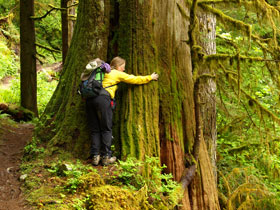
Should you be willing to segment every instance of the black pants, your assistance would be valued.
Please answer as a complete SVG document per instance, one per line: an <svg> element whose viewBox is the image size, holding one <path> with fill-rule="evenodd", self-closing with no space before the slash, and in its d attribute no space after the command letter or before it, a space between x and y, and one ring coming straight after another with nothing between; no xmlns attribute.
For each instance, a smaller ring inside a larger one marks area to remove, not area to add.
<svg viewBox="0 0 280 210"><path fill-rule="evenodd" d="M89 99L86 101L86 105L88 117L89 125L91 133L91 138L92 144L91 151L91 155L111 156L112 154L111 150L112 138L112 122L113 112L111 106L111 99L109 96L101 95L102 96L98 96L95 98Z"/></svg>

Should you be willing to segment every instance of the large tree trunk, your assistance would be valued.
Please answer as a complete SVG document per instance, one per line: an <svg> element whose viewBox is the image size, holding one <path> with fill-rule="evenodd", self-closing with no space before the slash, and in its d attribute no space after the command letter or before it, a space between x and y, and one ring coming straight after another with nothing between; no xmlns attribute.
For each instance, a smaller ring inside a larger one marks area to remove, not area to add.
<svg viewBox="0 0 280 210"><path fill-rule="evenodd" d="M21 106L35 113L36 117L38 115L37 104L37 81L36 62L36 58L35 35L35 31L34 22L31 16L34 16L34 0L21 0L20 3L20 42L21 50L20 57L21 69L20 74L21 102Z"/></svg>
<svg viewBox="0 0 280 210"><path fill-rule="evenodd" d="M114 34L110 36L110 41L118 41L110 46L108 55L113 56L113 51L127 60L126 72L138 75L146 75L156 71L160 76L159 81L137 86L125 85L119 93L115 115L114 128L115 142L121 158L125 159L128 155L142 159L146 156L160 156L162 164L167 164L167 172L172 172L177 182L181 179L185 166L185 156L190 156L194 143L196 127L194 108L192 70L190 50L187 43L189 22L181 16L175 1L169 0L146 1L134 0L122 0L114 3L111 25L114 30ZM44 125L57 125L55 134L48 143L53 146L61 144L82 156L88 148L89 140L84 111L84 104L76 94L76 90L81 72L88 61L94 57L106 58L107 41L109 26L104 11L97 8L101 1L91 1L79 0L78 17L69 53L59 85L46 110L45 116L51 114L52 119ZM211 165L203 138L199 152L198 170L193 181L185 191L184 204L183 209L219 209L216 187ZM49 132L48 128L41 129L41 134ZM184 0L179 0L180 5L186 5ZM188 7L183 8L188 11Z"/></svg>
<svg viewBox="0 0 280 210"><path fill-rule="evenodd" d="M185 161L185 157L189 157L192 152L193 145L195 140L195 128L196 124L194 116L194 108L193 85L190 49L187 44L189 40L188 32L189 24L188 20L180 14L178 4L187 14L189 10L185 5L185 1L163 1L154 1L153 6L153 34L155 42L158 62L161 74L160 81L160 125L161 159L163 163L167 165L168 172L172 172L176 180L180 179L187 163ZM211 164L203 138L202 137L199 149L199 155L197 167L197 172L194 179L185 191L185 195L183 201L184 205L182 209L219 209L218 199L214 176L211 169Z"/></svg>
<svg viewBox="0 0 280 210"><path fill-rule="evenodd" d="M121 146L121 156L125 159L128 155L143 159L146 155L159 157L160 153L159 131L158 127L159 123L159 103L158 82L150 82L149 84L143 85L125 85L125 91L122 91L118 101L119 105L115 118L116 131L115 139ZM157 62L156 47L153 43L153 38L151 1L144 1L146 2L136 1L122 0L119 5L119 12L115 11L119 16L119 29L117 33L118 38L118 54L126 59L127 63L126 68L128 74L143 75L148 75L154 72L160 73Z"/></svg>
<svg viewBox="0 0 280 210"><path fill-rule="evenodd" d="M109 0L92 0L88 1L79 1L77 22L75 26L74 34L63 69L59 84L45 110L44 114L41 119L44 125L39 134L42 138L49 141L49 147L54 150L58 148L55 146L62 146L66 149L81 157L84 157L88 154L84 151L89 151L90 140L89 139L89 129L86 122L85 103L77 93L77 89L80 81L80 75L84 69L89 60L98 57L106 60L108 44L108 37L109 27L103 27L109 25Z"/></svg>

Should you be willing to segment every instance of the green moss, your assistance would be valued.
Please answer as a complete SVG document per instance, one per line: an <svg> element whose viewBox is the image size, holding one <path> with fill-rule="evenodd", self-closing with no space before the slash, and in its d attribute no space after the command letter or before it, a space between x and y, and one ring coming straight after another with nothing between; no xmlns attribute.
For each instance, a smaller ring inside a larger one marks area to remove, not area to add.
<svg viewBox="0 0 280 210"><path fill-rule="evenodd" d="M221 11L205 4L201 3L199 3L199 6L203 8L206 11L208 11L216 15L216 17L220 19L223 23L230 24L236 29L238 29L245 33L250 39L252 32L252 30L250 25L226 15Z"/></svg>
<svg viewBox="0 0 280 210"><path fill-rule="evenodd" d="M265 113L273 119L273 121L278 122L276 123L280 124L280 118L277 116L272 112L266 108L257 100L252 96L245 91L244 89L240 88L241 93L243 94L252 102L258 107L261 112ZM231 85L233 82L233 85L237 85L238 87L238 81L230 75L229 74L227 78ZM220 67L221 67L223 71L225 71L225 67L220 63Z"/></svg>
<svg viewBox="0 0 280 210"><path fill-rule="evenodd" d="M239 56L228 54L211 54L213 55L208 55L204 57L204 58L206 62L213 60L220 60L222 61L227 60L231 60L235 59L237 61L239 58L241 62L247 60L251 61L266 62L275 62L275 60L263 59L265 58L259 57L248 56L240 55Z"/></svg>
<svg viewBox="0 0 280 210"><path fill-rule="evenodd" d="M188 15L181 5L178 3L177 2L177 6L182 16L188 20L190 19L189 15Z"/></svg>
<svg viewBox="0 0 280 210"><path fill-rule="evenodd" d="M62 200L58 193L56 189L50 186L43 186L31 192L28 197L27 200L30 204L40 207L40 206L44 206L47 204L51 204L52 208L56 208L55 207L53 204L59 204L58 206L62 204ZM51 208L43 208L46 209L51 209ZM38 186L38 183L37 184Z"/></svg>
<svg viewBox="0 0 280 210"><path fill-rule="evenodd" d="M99 187L103 185L105 185L104 181L100 176L98 173L94 172L91 172L81 177L80 179L82 183L81 187L79 188L83 190L83 191L92 190L92 188Z"/></svg>
<svg viewBox="0 0 280 210"><path fill-rule="evenodd" d="M172 176L161 174L161 167L159 165L159 159L147 157L146 168L149 172L148 177L141 176L142 181L138 188L134 187L135 183L134 179L136 174L140 177L141 170L135 165L135 161L131 159L130 162L122 162L123 170L119 170L117 165L110 168L104 168L99 171L89 165L85 165L81 162L76 160L68 153L62 153L53 158L46 158L42 160L22 164L21 168L22 172L28 174L24 182L23 188L28 202L35 208L52 209L140 209L172 209L180 201L182 194L179 184L171 180ZM111 183L118 186L105 185ZM61 163L63 158L67 159ZM130 169L135 167L135 171ZM164 179L164 183L160 182ZM126 180L130 178L133 180ZM123 177L126 177L124 181Z"/></svg>
<svg viewBox="0 0 280 210"><path fill-rule="evenodd" d="M90 209L100 210L107 209L111 209L120 210L124 209L129 210L133 210L152 209L149 204L145 201L145 191L144 193L140 191L139 192L135 192L114 186L104 185L106 186L97 187L93 189L88 191L89 196L89 200L87 205L89 210Z"/></svg>
<svg viewBox="0 0 280 210"><path fill-rule="evenodd" d="M145 85L127 85L119 101L121 109L117 110L117 118L118 122L114 129L115 129L114 133L117 133L116 138L120 143L122 152L122 157L133 156L143 160L145 154L153 154L159 156L159 147L158 149L159 140L157 135L155 135L158 124L158 117L155 112L158 110L158 103L157 98L152 93L157 91L156 85L152 82ZM121 1L119 5L120 12L118 36L123 38L119 40L118 45L119 55L125 58L127 62L126 65L127 73L137 75L149 75L157 69L155 58L155 54L157 50L155 45L151 36L152 24L153 20L150 17L151 3L143 4L139 3L135 4L134 2L126 0L127 1ZM137 17L135 19L135 13Z"/></svg>

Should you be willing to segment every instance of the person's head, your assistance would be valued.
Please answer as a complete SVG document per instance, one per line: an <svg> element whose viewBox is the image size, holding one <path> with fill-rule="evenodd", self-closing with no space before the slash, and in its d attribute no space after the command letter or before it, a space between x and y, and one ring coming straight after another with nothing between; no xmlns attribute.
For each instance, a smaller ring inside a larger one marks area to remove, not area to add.
<svg viewBox="0 0 280 210"><path fill-rule="evenodd" d="M118 70L119 71L123 71L125 70L125 66L126 62L123 58L119 57L114 57L116 58L113 58L110 64L111 68L114 69Z"/></svg>

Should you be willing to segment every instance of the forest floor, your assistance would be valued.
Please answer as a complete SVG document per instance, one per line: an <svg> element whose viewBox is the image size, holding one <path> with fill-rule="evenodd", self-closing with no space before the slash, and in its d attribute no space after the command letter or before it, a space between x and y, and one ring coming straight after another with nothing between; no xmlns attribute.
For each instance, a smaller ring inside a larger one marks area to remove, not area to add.
<svg viewBox="0 0 280 210"><path fill-rule="evenodd" d="M12 123L6 120L0 119L0 210L17 210L30 209L26 204L22 193L20 187L21 187L20 176L20 169L21 159L23 155L23 149L27 142L31 140L34 126L31 124Z"/></svg>

